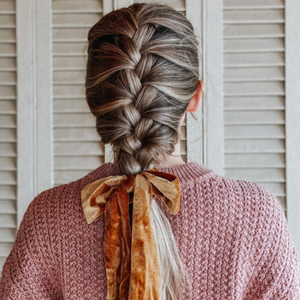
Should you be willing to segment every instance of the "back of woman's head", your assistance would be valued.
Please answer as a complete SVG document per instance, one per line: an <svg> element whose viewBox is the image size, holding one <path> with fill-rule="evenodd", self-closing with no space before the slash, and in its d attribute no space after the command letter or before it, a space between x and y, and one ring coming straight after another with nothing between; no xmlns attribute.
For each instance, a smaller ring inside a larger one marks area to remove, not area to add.
<svg viewBox="0 0 300 300"><path fill-rule="evenodd" d="M86 82L86 95L88 104L97 121L96 127L103 143L112 145L120 171L127 174L136 173L152 168L154 163L172 153L179 138L179 122L185 111L189 102L197 90L199 76L198 65L198 42L194 34L192 25L184 15L165 5L147 4L134 4L126 8L116 10L106 15L90 29L88 36L89 43Z"/></svg>

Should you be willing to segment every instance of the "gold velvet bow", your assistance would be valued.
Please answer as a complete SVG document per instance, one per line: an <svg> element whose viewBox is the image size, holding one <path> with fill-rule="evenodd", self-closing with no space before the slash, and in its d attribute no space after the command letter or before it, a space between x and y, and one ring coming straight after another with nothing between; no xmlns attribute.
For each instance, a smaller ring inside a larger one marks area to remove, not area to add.
<svg viewBox="0 0 300 300"><path fill-rule="evenodd" d="M107 300L136 300L140 299L147 300L159 300L161 292L161 274L158 250L154 233L151 224L150 218L151 202L154 195L162 196L164 203L172 214L178 213L180 206L180 187L178 178L172 174L161 172L154 168L137 174L109 176L90 183L81 189L82 208L88 224L92 223L104 213L105 229L103 246L107 280ZM130 228L129 205L133 201L132 220L132 226Z"/></svg>

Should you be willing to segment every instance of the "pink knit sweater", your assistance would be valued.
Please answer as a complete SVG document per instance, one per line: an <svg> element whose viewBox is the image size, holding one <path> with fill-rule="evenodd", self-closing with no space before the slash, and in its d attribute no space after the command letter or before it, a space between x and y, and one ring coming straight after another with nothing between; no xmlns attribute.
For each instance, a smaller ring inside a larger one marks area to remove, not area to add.
<svg viewBox="0 0 300 300"><path fill-rule="evenodd" d="M170 221L183 259L187 266L191 275L193 290L193 299L209 300L214 299L226 300L235 299L295 299L300 300L298 260L287 226L284 214L277 199L267 189L252 182L228 179L197 163L193 162L159 170L175 174L179 178L181 187L181 208L178 215L170 215L161 202L157 199ZM0 300L26 300L32 299L41 300L55 299L78 300L87 300L106 299L106 277L102 250L103 232L103 217L88 226L81 207L80 191L83 186L97 179L120 173L116 164L108 163L99 167L80 179L44 191L33 199L24 216L12 249L4 265L0 285Z"/></svg>

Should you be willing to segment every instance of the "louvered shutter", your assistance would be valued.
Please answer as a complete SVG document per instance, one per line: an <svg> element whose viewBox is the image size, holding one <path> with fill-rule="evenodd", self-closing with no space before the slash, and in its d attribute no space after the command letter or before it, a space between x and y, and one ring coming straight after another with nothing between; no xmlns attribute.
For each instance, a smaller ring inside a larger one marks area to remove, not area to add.
<svg viewBox="0 0 300 300"><path fill-rule="evenodd" d="M0 51L1 55L0 60L0 183L0 273L5 260L10 251L15 238L16 224L16 191L17 187L16 176L16 90L16 33L15 28L16 24L15 17L15 1L0 1Z"/></svg>
<svg viewBox="0 0 300 300"><path fill-rule="evenodd" d="M223 49L224 105L224 175L230 178L243 179L256 182L269 188L279 199L284 209L286 209L285 192L285 91L284 83L285 79L284 69L285 65L284 50L284 5L283 0L223 0Z"/></svg>
<svg viewBox="0 0 300 300"><path fill-rule="evenodd" d="M78 179L97 167L104 162L104 147L96 131L95 123L95 119L89 110L85 98L85 93L84 86L87 55L87 36L89 28L99 20L103 13L102 1L57 1L53 0L53 15L52 19L53 27L53 114L54 158L54 186L72 181Z"/></svg>

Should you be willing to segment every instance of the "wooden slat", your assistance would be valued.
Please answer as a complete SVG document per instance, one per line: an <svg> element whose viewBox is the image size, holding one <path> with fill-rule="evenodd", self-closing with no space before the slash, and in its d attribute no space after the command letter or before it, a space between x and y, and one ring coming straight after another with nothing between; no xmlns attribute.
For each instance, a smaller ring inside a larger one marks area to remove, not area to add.
<svg viewBox="0 0 300 300"><path fill-rule="evenodd" d="M87 52L88 47L87 38L86 41L82 42L76 42L74 43L70 42L66 43L62 41L60 42L55 42L53 45L53 55L56 56L80 55L88 53Z"/></svg>
<svg viewBox="0 0 300 300"><path fill-rule="evenodd" d="M88 35L87 28L54 28L53 31L53 41L56 42L86 42L88 41L87 38Z"/></svg>
<svg viewBox="0 0 300 300"><path fill-rule="evenodd" d="M78 155L85 156L85 157L90 155L93 156L97 155L99 156L103 156L104 154L104 145L98 141L99 142L84 142L86 143L78 142L55 142L54 145L54 152L56 156L75 156L73 155L80 156Z"/></svg>
<svg viewBox="0 0 300 300"><path fill-rule="evenodd" d="M89 0L81 1L77 1L71 0L73 1L52 1L52 9L54 14L61 13L65 14L68 13L93 13L95 12L102 13L103 10L102 5L102 1L93 1Z"/></svg>
<svg viewBox="0 0 300 300"><path fill-rule="evenodd" d="M53 94L55 98L75 98L73 97L79 98L79 97L83 99L85 98L85 89L83 85L69 85L71 86L63 85L55 85L53 88Z"/></svg>
<svg viewBox="0 0 300 300"><path fill-rule="evenodd" d="M4 129L0 128L0 142L16 142L16 130L14 129Z"/></svg>
<svg viewBox="0 0 300 300"><path fill-rule="evenodd" d="M98 166L104 163L104 156L96 156L90 155L83 158L82 156L57 157L54 158L54 166L55 170L74 170L78 171L83 170L92 170L96 168Z"/></svg>
<svg viewBox="0 0 300 300"><path fill-rule="evenodd" d="M16 72L14 71L4 71L0 72L0 84L16 84ZM1 109L0 107L0 111L2 111Z"/></svg>
<svg viewBox="0 0 300 300"><path fill-rule="evenodd" d="M261 66L283 66L284 64L284 54L281 52L272 52L270 53L264 52L262 53L225 53L224 56L224 66L227 67L245 67L252 66L250 67L256 66L260 67Z"/></svg>
<svg viewBox="0 0 300 300"><path fill-rule="evenodd" d="M8 70L8 69L11 70L15 70L16 68L16 60L15 58L5 57L0 57L0 72L1 70L1 69Z"/></svg>
<svg viewBox="0 0 300 300"><path fill-rule="evenodd" d="M56 69L61 69L65 70L70 69L74 69L74 67L77 69L82 69L82 70L86 68L87 57L86 55L82 55L80 56L76 56L66 57L68 56L62 57L54 57L53 62L53 68Z"/></svg>
<svg viewBox="0 0 300 300"><path fill-rule="evenodd" d="M0 28L0 41L1 43L5 42L12 43L10 42L15 42L16 40L16 34L15 29L5 28Z"/></svg>
<svg viewBox="0 0 300 300"><path fill-rule="evenodd" d="M287 208L286 197L280 197L275 195L281 206L285 214L285 217L287 221ZM261 183L261 185L265 185L265 183Z"/></svg>
<svg viewBox="0 0 300 300"><path fill-rule="evenodd" d="M228 125L224 127L225 137L225 139L231 138L232 139L237 139L237 138L241 139L248 138L255 139L259 138L274 139L274 138L283 139L285 138L285 133L284 126L282 125L232 125Z"/></svg>
<svg viewBox="0 0 300 300"><path fill-rule="evenodd" d="M0 100L0 113L3 114L16 114L16 101L12 100Z"/></svg>
<svg viewBox="0 0 300 300"><path fill-rule="evenodd" d="M15 2L13 1L1 1L0 4L0 8L1 14L11 14L15 13Z"/></svg>
<svg viewBox="0 0 300 300"><path fill-rule="evenodd" d="M181 126L180 137L181 140L186 140L187 129L186 126Z"/></svg>
<svg viewBox="0 0 300 300"><path fill-rule="evenodd" d="M181 155L185 155L186 157L187 153L187 141L184 139L180 141L180 145Z"/></svg>
<svg viewBox="0 0 300 300"><path fill-rule="evenodd" d="M0 28L15 28L15 15L13 14L7 14L5 15L1 15L0 20Z"/></svg>
<svg viewBox="0 0 300 300"><path fill-rule="evenodd" d="M12 229L0 228L0 242L14 242L15 239L16 229Z"/></svg>
<svg viewBox="0 0 300 300"><path fill-rule="evenodd" d="M0 180L1 184L6 185L16 185L16 172L14 171L1 171L0 169Z"/></svg>
<svg viewBox="0 0 300 300"><path fill-rule="evenodd" d="M0 157L16 157L16 143L0 143Z"/></svg>
<svg viewBox="0 0 300 300"><path fill-rule="evenodd" d="M0 257L4 257L8 256L12 248L12 243L0 243ZM0 268L2 271L1 265Z"/></svg>
<svg viewBox="0 0 300 300"><path fill-rule="evenodd" d="M4 86L6 85L2 86L0 84L0 100L3 99L7 100L8 99L16 99L16 87L14 86Z"/></svg>
<svg viewBox="0 0 300 300"><path fill-rule="evenodd" d="M3 200L16 200L16 191L15 186L3 185L0 184L0 199Z"/></svg>
<svg viewBox="0 0 300 300"><path fill-rule="evenodd" d="M264 96L256 97L247 96L245 97L224 97L224 104L225 110L255 110L253 109L262 110L270 110L268 109L276 110L276 109L280 110L284 110L285 108L285 100L283 96Z"/></svg>
<svg viewBox="0 0 300 300"><path fill-rule="evenodd" d="M59 112L67 112L65 113L79 112L83 113L86 112L86 113L90 112L88 105L85 99L66 99L64 100L54 100L53 106L54 112L54 113Z"/></svg>
<svg viewBox="0 0 300 300"><path fill-rule="evenodd" d="M85 13L87 14L81 13L76 13L72 14L53 14L52 20L53 24L53 28L62 27L85 27L89 28L97 22L98 22L101 16L100 17L98 13Z"/></svg>
<svg viewBox="0 0 300 300"><path fill-rule="evenodd" d="M238 24L267 23L284 23L284 11L283 9L269 10L251 10L247 9L249 10L230 10L226 11L225 9L223 16L223 20L225 24Z"/></svg>
<svg viewBox="0 0 300 300"><path fill-rule="evenodd" d="M0 278L2 276L2 272L4 264L6 260L6 257L0 257L0 271L1 269L0 274Z"/></svg>
<svg viewBox="0 0 300 300"><path fill-rule="evenodd" d="M285 116L283 111L275 111L269 110L271 111L225 111L224 116L224 123L229 125L230 124L284 124L285 122Z"/></svg>
<svg viewBox="0 0 300 300"><path fill-rule="evenodd" d="M234 83L232 82L228 82L224 84L224 93L226 96L233 95L237 96L260 95L271 95L280 96L285 94L284 83L282 82L277 81L263 82L254 82L248 81L250 82L238 82Z"/></svg>
<svg viewBox="0 0 300 300"><path fill-rule="evenodd" d="M53 119L53 121L56 127L71 127L75 126L86 127L94 127L96 123L95 120L94 116L90 113L61 113L59 114L54 114Z"/></svg>
<svg viewBox="0 0 300 300"><path fill-rule="evenodd" d="M10 151L11 150L15 150L15 149L9 149L9 147L5 147L11 144L7 143L2 143L1 147L0 148L0 169L3 171L7 170L8 171L16 171L17 167L16 159L16 155L14 152L10 152ZM3 150L5 149L10 150L9 151L5 152Z"/></svg>
<svg viewBox="0 0 300 300"><path fill-rule="evenodd" d="M100 141L100 138L95 128L54 128L54 140L57 141L72 141L76 142L80 141L84 142L93 141L91 142Z"/></svg>
<svg viewBox="0 0 300 300"><path fill-rule="evenodd" d="M249 139L245 138L247 139L228 139L224 141L224 145L225 153L265 153L285 153L285 143L284 139Z"/></svg>
<svg viewBox="0 0 300 300"><path fill-rule="evenodd" d="M0 217L0 228L16 228L16 219L15 214L10 214L6 213L2 214L1 212Z"/></svg>
<svg viewBox="0 0 300 300"><path fill-rule="evenodd" d="M0 167L1 171L16 171L16 158L14 157L0 157Z"/></svg>
<svg viewBox="0 0 300 300"><path fill-rule="evenodd" d="M53 80L54 84L64 82L68 82L79 83L83 85L84 85L86 73L86 71L68 71L62 70L64 71L54 71L53 76Z"/></svg>
<svg viewBox="0 0 300 300"><path fill-rule="evenodd" d="M231 52L229 53L242 52L280 52L284 51L285 48L284 43L284 39L282 38L276 38L260 39L250 38L248 39L225 39L224 42L223 47L223 51L226 53Z"/></svg>
<svg viewBox="0 0 300 300"><path fill-rule="evenodd" d="M0 55L3 56L9 57L10 56L15 57L16 55L16 44L14 43L0 43Z"/></svg>
<svg viewBox="0 0 300 300"><path fill-rule="evenodd" d="M284 183L264 183L263 186L270 190L273 193L277 196L279 197L283 197L287 194L285 192L286 190L286 184Z"/></svg>
<svg viewBox="0 0 300 300"><path fill-rule="evenodd" d="M235 0L223 0L224 9L228 9L232 10L232 9L251 8L249 9L258 8L262 9L265 8L284 8L284 0Z"/></svg>
<svg viewBox="0 0 300 300"><path fill-rule="evenodd" d="M271 167L284 168L285 166L285 155L283 154L264 154L259 153L255 154L225 154L225 167L228 168L248 168L267 167Z"/></svg>
<svg viewBox="0 0 300 300"><path fill-rule="evenodd" d="M283 81L285 77L284 67L259 67L253 68L247 67L249 68L224 68L224 81L227 82L234 81L236 82L241 81Z"/></svg>
<svg viewBox="0 0 300 300"><path fill-rule="evenodd" d="M183 0L172 0L170 3L170 0L160 0L159 3L159 4L170 5L171 3L172 8L177 10L180 11L184 11L185 9L185 1ZM147 3L158 3L158 1L156 0L147 0ZM134 3L145 3L145 1L143 0L135 0Z"/></svg>
<svg viewBox="0 0 300 300"><path fill-rule="evenodd" d="M0 122L0 127L3 128L16 128L16 116L12 115L7 115L1 114L0 117L1 115Z"/></svg>
<svg viewBox="0 0 300 300"><path fill-rule="evenodd" d="M251 169L247 169L249 168L243 169L227 169L229 168L225 169L225 177L229 178L238 179L242 179L250 181L261 182L270 182L272 183L277 182L284 183L285 181L285 171L283 168L279 168Z"/></svg>
<svg viewBox="0 0 300 300"><path fill-rule="evenodd" d="M13 200L0 200L0 214L16 214L16 202ZM0 247L1 249L1 244Z"/></svg>
<svg viewBox="0 0 300 300"><path fill-rule="evenodd" d="M284 25L282 24L240 24L238 25L224 25L224 38L239 38L237 39L244 38L257 38L268 37L266 38L283 37L284 35Z"/></svg>

